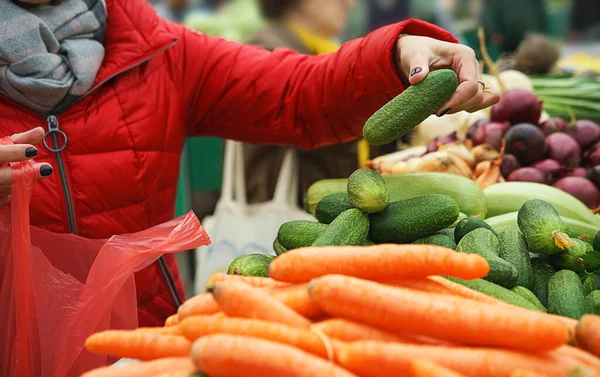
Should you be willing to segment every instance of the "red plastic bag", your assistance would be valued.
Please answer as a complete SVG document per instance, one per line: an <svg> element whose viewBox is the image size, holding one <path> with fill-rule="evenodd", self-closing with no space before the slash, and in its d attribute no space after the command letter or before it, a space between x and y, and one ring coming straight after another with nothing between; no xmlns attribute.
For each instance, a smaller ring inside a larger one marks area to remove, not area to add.
<svg viewBox="0 0 600 377"><path fill-rule="evenodd" d="M141 232L129 235L115 236L107 240L91 240L71 235L52 233L30 226L29 215L29 203L37 172L32 161L11 164L13 181L10 205L0 208L0 377L51 377L78 376L83 372L107 363L107 358L92 355L83 348L86 337L102 329L137 328L137 310L135 286L133 274L154 262L163 254L186 250L209 244L210 240L193 213ZM10 139L0 139L0 144L10 143Z"/></svg>

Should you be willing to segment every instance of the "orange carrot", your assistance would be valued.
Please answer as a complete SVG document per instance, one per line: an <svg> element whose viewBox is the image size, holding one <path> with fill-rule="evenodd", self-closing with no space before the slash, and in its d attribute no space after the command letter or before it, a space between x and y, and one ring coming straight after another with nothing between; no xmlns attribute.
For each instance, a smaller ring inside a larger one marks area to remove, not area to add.
<svg viewBox="0 0 600 377"><path fill-rule="evenodd" d="M117 368L111 367L106 367L98 368L85 373L80 377L145 377L164 372L175 370L185 370L192 372L196 370L191 359L188 357L178 357L176 358L165 358L148 362L139 363Z"/></svg>
<svg viewBox="0 0 600 377"><path fill-rule="evenodd" d="M165 322L165 326L168 327L173 326L178 324L178 316L177 314L173 314L167 318Z"/></svg>
<svg viewBox="0 0 600 377"><path fill-rule="evenodd" d="M510 377L546 377L546 375L528 370L524 369L515 369L510 375Z"/></svg>
<svg viewBox="0 0 600 377"><path fill-rule="evenodd" d="M92 353L100 355L107 355L124 358L129 358L139 360L152 360L167 357L188 356L191 344L185 337L142 331L112 330L108 330L91 335L85 342L85 347Z"/></svg>
<svg viewBox="0 0 600 377"><path fill-rule="evenodd" d="M178 316L179 322L189 316L196 315L203 315L214 314L220 311L219 306L215 300L213 295L209 293L202 294L192 297L187 300L179 307L178 312Z"/></svg>
<svg viewBox="0 0 600 377"><path fill-rule="evenodd" d="M456 283L440 276L430 276L428 279L433 281L443 286L449 290L454 294L460 296L478 301L494 304L506 304L498 299L492 297L469 288L461 284Z"/></svg>
<svg viewBox="0 0 600 377"><path fill-rule="evenodd" d="M432 362L424 360L416 360L411 363L410 369L412 377L464 377L464 375L442 366Z"/></svg>
<svg viewBox="0 0 600 377"><path fill-rule="evenodd" d="M567 345L565 345L552 352L558 357L566 357L576 361L595 370L600 372L600 359L591 354L584 350Z"/></svg>
<svg viewBox="0 0 600 377"><path fill-rule="evenodd" d="M333 318L312 325L312 327L320 330L328 336L344 341L373 340L399 342L414 343L415 341L407 337L403 337L360 323L338 318Z"/></svg>
<svg viewBox="0 0 600 377"><path fill-rule="evenodd" d="M307 284L300 285L283 289L273 295L273 297L304 317L313 318L323 314L321 310L310 298L308 294Z"/></svg>
<svg viewBox="0 0 600 377"><path fill-rule="evenodd" d="M288 283L274 280L270 278L264 277L247 276L237 275L230 275L222 273L215 273L209 277L208 284L214 284L220 282L233 281L238 282L242 282L255 287L260 288L279 288L288 287L291 285Z"/></svg>
<svg viewBox="0 0 600 377"><path fill-rule="evenodd" d="M139 332L151 332L170 335L183 335L181 330L179 326L177 324L176 326L166 327L144 327L135 329L134 331Z"/></svg>
<svg viewBox="0 0 600 377"><path fill-rule="evenodd" d="M514 310L510 307L484 303L460 297L422 292L396 287L392 287L369 281L338 275L332 275L313 280L309 286L310 297L328 314L353 320L400 334L407 332L462 344L510 348L527 351L540 352L552 350L568 342L568 331L563 324L551 317L539 312L520 310Z"/></svg>
<svg viewBox="0 0 600 377"><path fill-rule="evenodd" d="M231 281L227 282L216 283L213 288L212 293L216 301L226 315L234 317L253 318L282 323L294 327L309 329L311 323L309 320L299 315L293 310L260 289L251 286L244 283Z"/></svg>
<svg viewBox="0 0 600 377"><path fill-rule="evenodd" d="M385 282L387 285L403 287L405 288L422 291L434 293L450 295L454 293L449 289L442 285L428 278L408 278L389 282Z"/></svg>
<svg viewBox="0 0 600 377"><path fill-rule="evenodd" d="M196 373L185 370L177 370L179 371L175 371L165 372L150 376L151 377L201 377L201 375Z"/></svg>
<svg viewBox="0 0 600 377"><path fill-rule="evenodd" d="M184 334L189 340L194 341L204 336L221 333L254 337L290 345L320 357L325 358L329 357L328 351L324 342L318 335L306 330L290 327L282 324L253 319L237 318L218 318L202 316L195 316L184 319L181 324ZM339 349L342 344L338 341L330 340L331 344L335 343L334 348Z"/></svg>
<svg viewBox="0 0 600 377"><path fill-rule="evenodd" d="M338 362L347 369L364 377L395 377L408 374L413 361L418 359L430 361L463 374L468 377L509 377L513 370L523 368L539 373L543 373L548 377L565 377L569 371L576 367L577 363L571 361L559 360L548 354L530 354L492 348L479 348L415 345L397 343L365 341L346 344L338 354Z"/></svg>
<svg viewBox="0 0 600 377"><path fill-rule="evenodd" d="M200 371L210 376L229 377L263 377L268 376L309 377L321 376L334 377L356 377L355 375L332 363L307 353L297 348L288 345L250 337L225 334L217 334L203 337L197 340L192 346L192 358Z"/></svg>
<svg viewBox="0 0 600 377"><path fill-rule="evenodd" d="M329 274L339 274L372 280L385 281L391 281L407 278L420 278L432 275L447 275L469 280L485 277L489 271L489 265L482 257L476 254L459 253L453 250L437 246L427 245L377 245L368 247L315 247L291 250L275 259L269 266L269 275L275 279L290 282L307 282L314 278Z"/></svg>
<svg viewBox="0 0 600 377"><path fill-rule="evenodd" d="M600 357L600 316L588 314L582 317L577 325L575 338L577 346L589 352L598 357Z"/></svg>

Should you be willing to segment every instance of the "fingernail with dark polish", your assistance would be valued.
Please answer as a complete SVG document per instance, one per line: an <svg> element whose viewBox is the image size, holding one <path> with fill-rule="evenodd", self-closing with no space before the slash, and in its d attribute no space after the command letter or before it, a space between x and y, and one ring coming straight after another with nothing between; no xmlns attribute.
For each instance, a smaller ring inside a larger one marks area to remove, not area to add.
<svg viewBox="0 0 600 377"><path fill-rule="evenodd" d="M40 174L42 177L46 177L51 175L53 172L53 170L51 166L46 165L40 168Z"/></svg>
<svg viewBox="0 0 600 377"><path fill-rule="evenodd" d="M440 113L440 117L441 117L447 114L451 109L452 108L448 108L444 110Z"/></svg>
<svg viewBox="0 0 600 377"><path fill-rule="evenodd" d="M38 151L36 148L32 147L25 149L25 155L27 158L31 158L37 156L38 152Z"/></svg>
<svg viewBox="0 0 600 377"><path fill-rule="evenodd" d="M422 68L416 68L412 70L410 74L411 77L421 72L422 70Z"/></svg>

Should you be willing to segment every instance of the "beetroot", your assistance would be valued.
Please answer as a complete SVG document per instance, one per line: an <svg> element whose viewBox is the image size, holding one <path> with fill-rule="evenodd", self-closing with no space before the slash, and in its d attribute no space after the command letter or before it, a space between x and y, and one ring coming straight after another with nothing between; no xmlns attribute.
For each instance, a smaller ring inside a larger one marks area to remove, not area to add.
<svg viewBox="0 0 600 377"><path fill-rule="evenodd" d="M584 156L588 164L592 166L600 165L600 142L595 143L588 151L587 150Z"/></svg>
<svg viewBox="0 0 600 377"><path fill-rule="evenodd" d="M540 128L544 133L546 135L557 132L569 132L568 128L568 124L563 118L553 117L540 124Z"/></svg>
<svg viewBox="0 0 600 377"><path fill-rule="evenodd" d="M428 145L427 153L429 153L434 152L438 150L438 143L444 145L452 143L458 141L457 133L453 131L453 133L446 135L441 136L433 139Z"/></svg>
<svg viewBox="0 0 600 377"><path fill-rule="evenodd" d="M596 142L600 141L600 126L596 123L592 121L588 120L579 120L575 122L575 125L569 127L569 132L572 137L578 142L582 149L586 149L591 146Z"/></svg>
<svg viewBox="0 0 600 377"><path fill-rule="evenodd" d="M600 192L592 182L585 178L579 177L566 177L561 179L554 184L554 187L558 188L574 196L584 203L588 208L593 209L598 207L600 200Z"/></svg>
<svg viewBox="0 0 600 377"><path fill-rule="evenodd" d="M562 169L563 169L563 167L560 163L555 160L551 159L545 159L532 164L530 167L541 170L545 172L551 173L556 172Z"/></svg>
<svg viewBox="0 0 600 377"><path fill-rule="evenodd" d="M592 182L594 183L596 187L600 189L600 165L598 165L593 167L588 170L587 178Z"/></svg>
<svg viewBox="0 0 600 377"><path fill-rule="evenodd" d="M505 133L506 148L506 152L515 156L522 165L526 166L541 160L545 157L547 148L545 140L545 136L541 130L536 126L532 124L523 123L512 127Z"/></svg>
<svg viewBox="0 0 600 377"><path fill-rule="evenodd" d="M566 170L565 172L565 176L570 177L580 177L584 178L588 177L588 171L589 169L582 167L577 167L575 168Z"/></svg>
<svg viewBox="0 0 600 377"><path fill-rule="evenodd" d="M550 181L550 174L541 170L530 167L524 167L526 168L521 168L514 171L508 176L506 180L509 181L532 182L537 183L548 184Z"/></svg>
<svg viewBox="0 0 600 377"><path fill-rule="evenodd" d="M483 144L489 144L495 149L499 151L501 149L503 136L510 126L509 123L492 122L490 123L484 124L474 130L474 134L472 140L475 146Z"/></svg>
<svg viewBox="0 0 600 377"><path fill-rule="evenodd" d="M548 149L548 157L557 161L564 166L571 168L578 166L581 160L581 150L577 141L566 133L560 132L549 134L545 139Z"/></svg>
<svg viewBox="0 0 600 377"><path fill-rule="evenodd" d="M538 100L536 96L529 91L522 89L510 89L501 96L499 103L493 106L491 110L491 120L494 122L509 122L514 125L520 123L530 123L537 124L541 116L542 108L542 102Z"/></svg>
<svg viewBox="0 0 600 377"><path fill-rule="evenodd" d="M466 138L469 139L473 140L474 136L475 130L484 125L490 122L489 118L483 118L474 122L469 128L466 135Z"/></svg>
<svg viewBox="0 0 600 377"><path fill-rule="evenodd" d="M516 158L516 157L510 154L505 154L503 157L500 170L503 177L507 177L514 171L520 168L521 168L521 166L519 162Z"/></svg>

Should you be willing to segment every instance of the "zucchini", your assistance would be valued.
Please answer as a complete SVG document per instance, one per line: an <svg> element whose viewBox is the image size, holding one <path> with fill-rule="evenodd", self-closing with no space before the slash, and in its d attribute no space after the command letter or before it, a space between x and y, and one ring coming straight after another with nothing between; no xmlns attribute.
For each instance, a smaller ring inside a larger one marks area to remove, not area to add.
<svg viewBox="0 0 600 377"><path fill-rule="evenodd" d="M446 277L447 279L463 285L469 288L492 297L509 304L536 311L542 311L538 307L519 295L503 287L483 279L469 280L464 280L450 277Z"/></svg>
<svg viewBox="0 0 600 377"><path fill-rule="evenodd" d="M528 289L524 287L520 286L517 286L513 288L512 287L511 291L526 299L527 300L537 307L540 311L547 312L547 310L535 295L535 294Z"/></svg>
<svg viewBox="0 0 600 377"><path fill-rule="evenodd" d="M418 239L432 234L451 225L458 216L459 210L455 201L449 196L436 194L426 195L389 204L383 211L370 216L371 225L370 236L375 243L411 243Z"/></svg>
<svg viewBox="0 0 600 377"><path fill-rule="evenodd" d="M530 260L530 257L524 237L519 230L510 230L498 233L498 238L500 242L499 256L514 266L518 273L517 284L528 289L532 289L534 284L533 272Z"/></svg>
<svg viewBox="0 0 600 377"><path fill-rule="evenodd" d="M488 218L485 221L498 233L507 230L520 230L517 223L518 211ZM561 216L562 220L568 225L569 231L568 235L572 237L576 237L587 234L592 234L596 231L596 227L580 221Z"/></svg>
<svg viewBox="0 0 600 377"><path fill-rule="evenodd" d="M338 216L343 212L354 207L350 203L348 195L345 193L335 193L326 196L318 203L315 212L315 216L319 222L325 224L329 224Z"/></svg>
<svg viewBox="0 0 600 377"><path fill-rule="evenodd" d="M575 272L568 270L560 270L553 275L548 284L548 309L549 313L563 316L579 320L586 312L586 306L583 288L581 280Z"/></svg>
<svg viewBox="0 0 600 377"><path fill-rule="evenodd" d="M380 212L388 205L390 196L386 183L380 173L370 169L363 168L355 171L348 179L347 191L350 204L355 207L368 214Z"/></svg>
<svg viewBox="0 0 600 377"><path fill-rule="evenodd" d="M600 290L596 290L586 296L585 302L586 306L586 312L590 314L599 315L600 315Z"/></svg>
<svg viewBox="0 0 600 377"><path fill-rule="evenodd" d="M518 211L522 206L526 202L533 199L541 199L551 204L558 211L559 215L594 225L596 229L600 226L600 218L592 213L586 205L571 195L557 188L544 184L524 182L507 182L491 185L485 189L484 193L488 202L488 217L492 217Z"/></svg>
<svg viewBox="0 0 600 377"><path fill-rule="evenodd" d="M493 232L484 228L478 228L465 235L457 245L456 250L460 252L480 254L487 261L490 267L490 271L484 279L510 289L516 285L518 276L517 270L508 262L499 257L500 242Z"/></svg>
<svg viewBox="0 0 600 377"><path fill-rule="evenodd" d="M600 289L600 276L594 273L591 273L584 279L583 284L584 294L586 297L593 292Z"/></svg>
<svg viewBox="0 0 600 377"><path fill-rule="evenodd" d="M457 203L460 208L460 212L472 217L485 218L487 205L483 190L472 180L458 175L432 172L424 173L410 173L384 176L390 195L390 202L395 202L429 194L443 194L452 197ZM331 179L318 181L309 187L305 202L307 211L314 215L318 204L325 196L335 193L347 193L347 179Z"/></svg>
<svg viewBox="0 0 600 377"><path fill-rule="evenodd" d="M532 291L540 301L543 305L547 307L548 303L548 285L551 278L556 272L553 267L549 264L545 258L532 258L531 262L533 273L533 284Z"/></svg>
<svg viewBox="0 0 600 377"><path fill-rule="evenodd" d="M368 216L361 211L354 208L345 211L329 224L323 233L321 233L311 246L361 246L366 243L369 230L369 221Z"/></svg>
<svg viewBox="0 0 600 377"><path fill-rule="evenodd" d="M519 228L525 237L529 251L546 255L560 253L574 245L572 239L568 236L569 230L568 225L562 220L557 212L552 205L541 200L534 199L524 203L518 213L517 221Z"/></svg>
<svg viewBox="0 0 600 377"><path fill-rule="evenodd" d="M304 220L295 220L282 224L278 232L277 238L280 245L286 250L290 250L310 246L317 238L320 235L327 229L328 225L317 223L319 222Z"/></svg>
<svg viewBox="0 0 600 377"><path fill-rule="evenodd" d="M476 218L468 217L458 222L455 228L454 234L455 242L459 243L462 238L467 234L472 231L479 228L483 228L487 229L491 231L495 234L494 230L483 220Z"/></svg>
<svg viewBox="0 0 600 377"><path fill-rule="evenodd" d="M426 244L440 246L452 249L456 249L456 244L453 236L449 236L443 233L438 232L430 236L424 237L417 240L412 243L415 244Z"/></svg>
<svg viewBox="0 0 600 377"><path fill-rule="evenodd" d="M448 101L457 89L458 79L453 70L446 69L432 71L418 84L412 85L381 108L366 121L363 131L364 136L368 143L374 145L382 145L397 140L417 126Z"/></svg>
<svg viewBox="0 0 600 377"><path fill-rule="evenodd" d="M590 244L579 239L576 238L572 239L574 246L563 252L558 254L552 255L549 258L550 262L558 269L568 269L577 272L584 272L587 270L592 271L600 268L600 252L594 250Z"/></svg>

